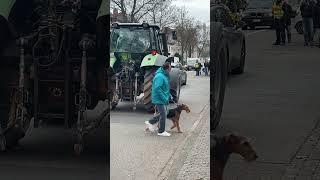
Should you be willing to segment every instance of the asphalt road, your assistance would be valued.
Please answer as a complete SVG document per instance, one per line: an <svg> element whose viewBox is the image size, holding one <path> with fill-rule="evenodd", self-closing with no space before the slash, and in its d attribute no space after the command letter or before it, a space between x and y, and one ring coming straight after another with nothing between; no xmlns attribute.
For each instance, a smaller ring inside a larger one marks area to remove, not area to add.
<svg viewBox="0 0 320 180"><path fill-rule="evenodd" d="M247 49L246 72L241 75L231 76L228 81L222 118L221 126L218 132L219 136L229 132L236 132L251 138L253 146L255 147L259 156L257 161L249 164L244 162L239 156L233 155L225 170L225 179L237 179L242 180L266 178L275 180L280 179L282 175L295 157L300 147L319 119L320 115L319 106L320 108L320 85L319 81L320 73L319 69L320 65L320 48L303 47L303 37L294 32L291 44L284 46L273 46L275 33L270 30L264 30L260 31L247 31Z"/></svg>
<svg viewBox="0 0 320 180"><path fill-rule="evenodd" d="M25 149L14 152L0 153L0 180L7 180L68 180L72 179L83 180L106 180L108 169L107 159L106 128L105 124L102 128L87 138L87 148L81 157L75 156L73 152L74 137L72 131L63 129L58 127L49 126L38 129L32 129L21 142Z"/></svg>
<svg viewBox="0 0 320 180"><path fill-rule="evenodd" d="M168 131L172 133L172 137L160 137L153 133L143 131L145 127L144 121L149 120L153 114L147 114L141 106L137 108L136 112L132 112L132 103L121 103L116 110L111 112L111 122L110 126L111 130L111 167L110 171L112 180L147 180L160 179L163 177L174 177L175 180L188 157L189 150L183 151L186 149L192 149L194 141L198 135L198 129L202 129L204 123L199 122L205 122L202 117L209 118L209 113L203 114L203 112L208 112L209 98L209 77L195 77L195 72L189 72L187 85L182 87L180 103L185 103L190 107L191 111L188 115L185 111L181 115L181 124L182 134L176 132L176 130ZM167 120L167 129L171 127L171 122ZM209 143L207 140L207 149L209 149ZM210 151L201 151L204 153ZM172 103L171 107L175 107Z"/></svg>

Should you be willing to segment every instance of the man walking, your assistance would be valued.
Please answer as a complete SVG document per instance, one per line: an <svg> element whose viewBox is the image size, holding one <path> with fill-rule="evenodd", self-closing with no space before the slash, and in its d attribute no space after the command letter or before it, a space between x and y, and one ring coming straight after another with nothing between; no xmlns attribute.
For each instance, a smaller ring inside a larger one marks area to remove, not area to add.
<svg viewBox="0 0 320 180"><path fill-rule="evenodd" d="M208 76L209 64L209 63L206 59L204 65L205 76Z"/></svg>
<svg viewBox="0 0 320 180"><path fill-rule="evenodd" d="M158 135L166 137L171 136L171 134L165 131L165 127L167 114L167 106L168 106L171 95L170 94L170 81L169 74L171 70L171 64L170 62L166 62L165 64L156 71L156 74L153 80L152 89L152 102L156 107L158 114L148 121L145 121L145 123L149 129L149 130L154 132L157 128L153 125L158 122L160 123L159 126L160 124L158 131Z"/></svg>
<svg viewBox="0 0 320 180"><path fill-rule="evenodd" d="M317 3L315 4L313 14L314 12L313 16L314 30L315 36L315 40L317 41L319 49L320 47L320 0L317 0Z"/></svg>
<svg viewBox="0 0 320 180"><path fill-rule="evenodd" d="M304 37L304 45L306 46L313 45L313 8L313 2L310 0L303 0L300 6L301 13L303 25Z"/></svg>
<svg viewBox="0 0 320 180"><path fill-rule="evenodd" d="M288 41L286 42L291 43L291 18L292 18L294 13L290 4L288 4L287 0L285 0L283 4L282 8L284 12L284 19L285 27L285 31L287 35L287 39Z"/></svg>
<svg viewBox="0 0 320 180"><path fill-rule="evenodd" d="M274 24L276 31L276 42L272 45L285 45L285 29L284 12L282 6L283 3L282 0L277 0L275 4L272 7L272 12L274 19Z"/></svg>

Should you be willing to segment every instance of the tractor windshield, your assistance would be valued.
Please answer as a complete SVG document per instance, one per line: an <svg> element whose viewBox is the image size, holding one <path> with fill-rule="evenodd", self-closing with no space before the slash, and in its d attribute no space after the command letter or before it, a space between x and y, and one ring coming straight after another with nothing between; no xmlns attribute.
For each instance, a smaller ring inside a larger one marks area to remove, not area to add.
<svg viewBox="0 0 320 180"><path fill-rule="evenodd" d="M123 52L140 53L144 53L151 50L151 36L150 29L148 29L141 27L121 27L119 28L115 28L112 30L111 37L111 52Z"/></svg>

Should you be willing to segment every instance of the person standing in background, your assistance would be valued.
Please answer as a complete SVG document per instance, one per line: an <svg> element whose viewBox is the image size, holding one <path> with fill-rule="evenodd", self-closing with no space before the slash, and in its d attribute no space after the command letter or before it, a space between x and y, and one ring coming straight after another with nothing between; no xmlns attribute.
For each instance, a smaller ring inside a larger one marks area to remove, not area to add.
<svg viewBox="0 0 320 180"><path fill-rule="evenodd" d="M198 59L194 65L195 70L196 72L196 76L199 76L200 75L201 65L198 61Z"/></svg>
<svg viewBox="0 0 320 180"><path fill-rule="evenodd" d="M283 1L281 0L277 0L275 4L273 4L272 8L272 12L274 19L274 24L276 32L276 42L272 45L285 45L285 29L284 12L282 7Z"/></svg>
<svg viewBox="0 0 320 180"><path fill-rule="evenodd" d="M285 0L283 4L282 8L284 12L284 18L285 28L285 32L287 35L287 39L288 41L286 42L291 43L291 18L292 18L294 13L291 6L287 1L288 0Z"/></svg>
<svg viewBox="0 0 320 180"><path fill-rule="evenodd" d="M314 6L313 15L314 31L314 34L315 40L318 44L319 49L320 47L320 0L317 0L317 2Z"/></svg>
<svg viewBox="0 0 320 180"><path fill-rule="evenodd" d="M205 76L208 76L209 66L209 62L206 60L205 59L204 66Z"/></svg>
<svg viewBox="0 0 320 180"><path fill-rule="evenodd" d="M310 0L302 0L300 7L301 14L302 18L303 27L304 35L304 46L305 46L313 45L313 2Z"/></svg>

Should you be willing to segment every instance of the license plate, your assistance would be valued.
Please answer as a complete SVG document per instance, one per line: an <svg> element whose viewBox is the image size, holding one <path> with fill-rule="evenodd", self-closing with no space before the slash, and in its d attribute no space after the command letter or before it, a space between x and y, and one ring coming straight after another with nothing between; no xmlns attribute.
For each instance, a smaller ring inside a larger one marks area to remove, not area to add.
<svg viewBox="0 0 320 180"><path fill-rule="evenodd" d="M258 19L254 19L253 22L260 22L262 20Z"/></svg>

